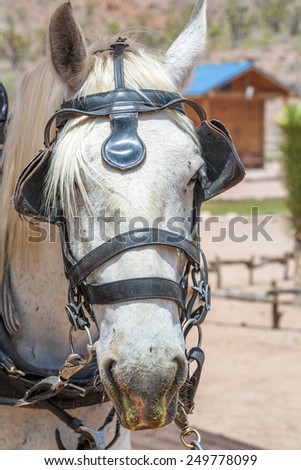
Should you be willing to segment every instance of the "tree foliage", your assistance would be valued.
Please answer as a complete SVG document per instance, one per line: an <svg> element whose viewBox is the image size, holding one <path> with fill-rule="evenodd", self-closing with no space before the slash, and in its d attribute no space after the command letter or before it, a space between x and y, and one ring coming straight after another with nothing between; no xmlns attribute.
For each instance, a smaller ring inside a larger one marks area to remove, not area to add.
<svg viewBox="0 0 301 470"><path fill-rule="evenodd" d="M288 7L288 13L289 11L288 18L288 25L290 34L293 36L300 34L301 30L301 4L299 3L291 2L291 3Z"/></svg>
<svg viewBox="0 0 301 470"><path fill-rule="evenodd" d="M6 18L5 24L0 30L0 51L2 56L6 58L10 62L13 69L17 69L22 63L27 55L28 50L31 43L31 38L27 35L18 32L16 26L16 22L14 16L9 14Z"/></svg>
<svg viewBox="0 0 301 470"><path fill-rule="evenodd" d="M277 121L278 124L282 130L283 138L281 148L283 164L284 179L288 191L287 204L290 214L291 223L295 233L295 239L301 243L301 102L298 104L287 104L284 108Z"/></svg>
<svg viewBox="0 0 301 470"><path fill-rule="evenodd" d="M233 47L237 47L242 39L247 36L250 30L253 20L253 16L248 5L243 3L241 0L228 0L227 6L225 12L230 31L231 38Z"/></svg>
<svg viewBox="0 0 301 470"><path fill-rule="evenodd" d="M287 16L287 7L292 0L256 0L256 2L261 11L263 20L264 20L274 33L278 34L281 30L281 27L285 20Z"/></svg>

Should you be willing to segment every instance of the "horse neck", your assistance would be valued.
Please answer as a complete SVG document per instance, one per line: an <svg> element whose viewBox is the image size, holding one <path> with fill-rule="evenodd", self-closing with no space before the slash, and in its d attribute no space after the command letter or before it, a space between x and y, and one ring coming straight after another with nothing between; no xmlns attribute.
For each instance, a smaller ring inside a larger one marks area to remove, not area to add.
<svg viewBox="0 0 301 470"><path fill-rule="evenodd" d="M35 252L34 256L29 256L20 270L20 261L12 256L9 265L11 291L15 308L19 317L20 327L15 339L15 344L18 351L26 361L44 367L60 367L68 352L68 333L70 325L64 312L64 307L66 303L66 295L68 288L64 275L59 242L53 243L44 242Z"/></svg>
<svg viewBox="0 0 301 470"><path fill-rule="evenodd" d="M67 297L68 285L64 275L60 241L53 243L42 243L38 250L34 246L34 255L27 258L26 265L20 270L20 260L12 257L9 264L10 281L14 303L20 319L20 327L14 343L18 352L27 363L44 368L59 369L70 352L68 338L70 324L64 311ZM77 434L67 428L53 415L43 410L35 413L25 410L15 409L5 406L2 412L5 423L11 423L4 428L2 439L5 444L3 448L8 449L12 443L12 448L29 449L41 448L46 449L56 449L57 445L54 438L54 430L60 426L65 446L71 449L76 447L77 441ZM93 429L98 429L104 422L113 405L109 402L97 406L78 409L73 414ZM121 427L119 440L114 444L113 449L131 449L130 432ZM86 337L83 333L80 338L75 338L76 352L86 353ZM114 425L105 439L109 442L114 435L115 427ZM23 439L29 432L31 436L30 440ZM12 440L12 428L15 432ZM49 423L45 429L45 422Z"/></svg>

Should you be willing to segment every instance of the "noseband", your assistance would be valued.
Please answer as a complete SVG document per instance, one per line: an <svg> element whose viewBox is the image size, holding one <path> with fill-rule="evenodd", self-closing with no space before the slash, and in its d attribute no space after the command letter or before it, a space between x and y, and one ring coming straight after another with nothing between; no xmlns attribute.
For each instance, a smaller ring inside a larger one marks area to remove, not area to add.
<svg viewBox="0 0 301 470"><path fill-rule="evenodd" d="M124 39L119 38L111 47L114 61L115 90L74 99L63 103L46 124L44 137L45 147L24 169L17 182L14 194L14 207L22 215L29 216L58 225L60 232L65 272L70 286L66 310L72 329L86 330L88 336L87 357L76 354L70 338L71 352L56 377L47 377L28 389L19 405L41 403L63 395L65 390L73 384L73 376L92 363L93 349L89 329L91 320L96 322L93 308L94 304L105 305L149 299L163 299L175 302L178 306L180 319L185 340L192 327L199 329L197 346L186 352L188 364L197 363L193 374L188 373L188 377L179 394L179 406L176 422L181 429L183 438L191 433L186 416L193 411L195 394L199 382L204 356L201 346L200 326L210 308L210 292L206 259L200 245L199 235L200 221L197 213L202 202L238 183L243 177L244 171L227 129L218 121L207 121L203 108L178 94L157 90L134 90L125 88L123 61L124 51L128 46ZM144 143L136 131L139 113L156 113L169 109L185 114L183 103L193 108L202 123L196 130L196 138L200 141L206 166L200 170L195 189L191 239L186 238L175 232L152 228L134 230L117 235L94 249L77 262L74 258L70 249L67 224L59 202L51 214L46 214L42 199L42 186L47 175L53 147L57 140L59 132L68 120L82 116L94 118L105 116L110 118L111 134L102 145L101 154L105 164L119 171L124 172L143 164L147 154ZM96 269L121 254L135 248L162 246L178 249L186 256L186 264L180 284L165 278L148 277L122 280L104 284L87 283L87 278ZM54 140L50 139L51 125L56 121L57 132Z"/></svg>

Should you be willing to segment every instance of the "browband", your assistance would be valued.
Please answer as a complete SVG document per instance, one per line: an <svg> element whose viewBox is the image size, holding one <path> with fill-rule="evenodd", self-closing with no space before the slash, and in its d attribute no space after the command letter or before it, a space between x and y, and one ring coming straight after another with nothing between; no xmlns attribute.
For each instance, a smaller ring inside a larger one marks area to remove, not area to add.
<svg viewBox="0 0 301 470"><path fill-rule="evenodd" d="M184 102L196 104L189 100L184 99L180 94L158 90L142 89L138 91L130 89L123 89L89 95L77 98L64 102L59 110L55 112L46 124L44 136L44 141L47 148L50 144L50 128L54 121L56 121L56 127L60 128L71 118L82 116L93 117L100 117L113 115L121 113L139 113L158 112L170 108L185 114L185 110L182 104ZM206 117L205 110L197 105L195 109L203 121Z"/></svg>

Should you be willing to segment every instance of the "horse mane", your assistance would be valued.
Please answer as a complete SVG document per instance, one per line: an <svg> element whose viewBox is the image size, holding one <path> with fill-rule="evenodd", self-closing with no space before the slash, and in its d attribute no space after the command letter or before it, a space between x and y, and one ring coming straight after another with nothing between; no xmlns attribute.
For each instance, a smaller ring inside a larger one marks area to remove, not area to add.
<svg viewBox="0 0 301 470"><path fill-rule="evenodd" d="M16 181L23 168L37 153L43 146L43 133L46 122L63 101L66 87L55 74L50 59L46 58L23 78L17 98L14 113L10 120L4 152L3 183L1 191L2 209L1 219L2 219L0 247L1 261L0 270L4 262L4 252L7 259L13 256L23 262L29 252L38 253L38 243L31 243L30 250L26 241L27 233L27 223L21 223L18 215L12 206L11 199ZM80 189L85 203L90 206L84 186L83 173L96 180L90 172L86 162L82 162L78 151L79 145L88 130L90 122L88 118L77 118L67 123L57 144L57 149L51 163L49 174L45 187L46 202L48 207L53 204L59 190L62 205L66 207L75 207L75 198L74 189L75 185ZM164 66L163 58L130 41L130 47L124 56L124 66L126 87L138 90L142 88L147 89L160 89L173 92L177 91ZM85 81L75 96L84 96L88 94L110 91L115 88L114 77L113 59L108 47L115 39L96 40L89 48L90 60L90 70ZM193 136L193 126L187 117L173 111L168 111L178 125ZM60 157L65 155L68 149L68 160ZM70 153L70 145L75 151ZM81 125L76 125L81 121Z"/></svg>
<svg viewBox="0 0 301 470"><path fill-rule="evenodd" d="M17 179L24 167L37 153L43 146L43 136L45 124L50 116L60 105L63 99L65 88L56 77L48 60L44 59L41 63L25 74L18 91L13 113L10 117L7 129L7 135L3 153L3 174L1 190L1 225L0 248L0 277L3 270L3 266L12 255L21 258L26 252L28 245L26 241L27 235L27 223L21 223L20 218L12 206L11 199Z"/></svg>

